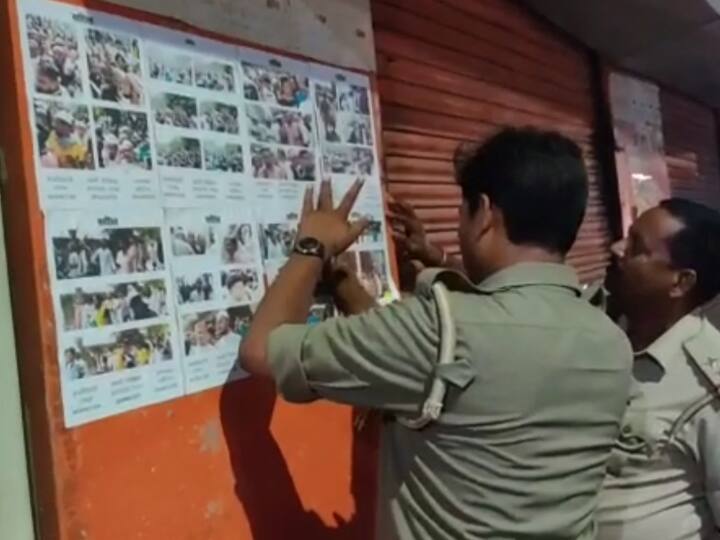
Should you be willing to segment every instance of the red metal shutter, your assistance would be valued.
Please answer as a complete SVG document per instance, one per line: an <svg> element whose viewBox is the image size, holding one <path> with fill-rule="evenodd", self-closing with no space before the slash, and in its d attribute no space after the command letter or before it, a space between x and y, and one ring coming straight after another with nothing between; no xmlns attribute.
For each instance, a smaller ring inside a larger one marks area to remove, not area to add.
<svg viewBox="0 0 720 540"><path fill-rule="evenodd" d="M457 233L457 208L461 196L453 180L452 155L460 141L478 141L504 126L530 126L561 131L582 145L591 177L591 192L587 217L569 260L576 266L585 281L601 277L609 258L608 249L610 238L607 211L602 197L596 156L593 145L595 122L594 96L590 58L587 51L570 42L510 0L372 0L372 7L378 62L378 81L384 138L385 168L390 193L410 200L418 208L434 241L454 253L458 252Z"/></svg>
<svg viewBox="0 0 720 540"><path fill-rule="evenodd" d="M713 110L676 94L663 90L661 94L661 103L666 158L673 196L688 198L720 209L720 158L718 142L716 117Z"/></svg>

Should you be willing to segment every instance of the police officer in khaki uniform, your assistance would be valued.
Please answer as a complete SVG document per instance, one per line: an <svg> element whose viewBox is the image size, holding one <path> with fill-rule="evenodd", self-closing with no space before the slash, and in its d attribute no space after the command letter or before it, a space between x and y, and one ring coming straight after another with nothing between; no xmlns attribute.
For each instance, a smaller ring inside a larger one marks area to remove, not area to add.
<svg viewBox="0 0 720 540"><path fill-rule="evenodd" d="M601 312L582 299L576 273L562 261L573 243L584 215L588 186L580 148L562 136L528 130L503 131L457 163L457 179L464 197L460 217L460 242L468 278L450 271L425 273L414 295L391 305L309 327L303 323L327 260L345 250L361 232L363 224L347 224L347 217L361 187L357 183L334 210L328 182L323 184L317 211L307 196L294 253L262 301L240 353L243 367L254 374L272 376L286 400L309 403L320 398L387 411L393 418L385 423L382 442L377 540L593 539L596 533L594 513L607 462L629 395L632 355L626 336ZM372 306L348 277L334 284L341 304L352 313Z"/></svg>
<svg viewBox="0 0 720 540"><path fill-rule="evenodd" d="M617 260L609 274L606 287L594 283L584 291L588 299L618 315L632 342L635 351L633 391L620 436L612 453L598 511L599 540L707 540L720 538L720 278L720 214L699 204L673 198L643 215L632 227L628 239L615 246ZM461 261L448 257L437 247L428 242L422 224L409 205L397 201L392 205L394 222L398 225L398 240L409 256L419 259L424 264L461 268Z"/></svg>
<svg viewBox="0 0 720 540"><path fill-rule="evenodd" d="M707 540L720 538L720 333L713 320L712 300L720 294L720 214L699 204L672 198L644 214L633 225L621 252L617 271L609 274L608 285L611 303L624 315L626 330L635 350L633 394L617 445L612 454L598 512L600 527L599 540Z"/></svg>

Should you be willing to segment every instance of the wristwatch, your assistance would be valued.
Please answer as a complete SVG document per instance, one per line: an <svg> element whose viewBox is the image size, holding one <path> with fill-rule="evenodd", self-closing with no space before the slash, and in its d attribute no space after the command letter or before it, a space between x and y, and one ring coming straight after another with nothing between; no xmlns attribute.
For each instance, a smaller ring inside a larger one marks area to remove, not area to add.
<svg viewBox="0 0 720 540"><path fill-rule="evenodd" d="M304 237L297 240L293 248L293 252L304 256L310 256L319 258L324 261L325 260L326 252L325 246L317 238L311 237Z"/></svg>

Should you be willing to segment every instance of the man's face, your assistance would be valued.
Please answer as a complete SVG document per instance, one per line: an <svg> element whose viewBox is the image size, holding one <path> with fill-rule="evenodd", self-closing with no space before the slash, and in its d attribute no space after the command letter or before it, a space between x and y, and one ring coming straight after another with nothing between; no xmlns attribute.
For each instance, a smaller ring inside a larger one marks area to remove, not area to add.
<svg viewBox="0 0 720 540"><path fill-rule="evenodd" d="M211 337L208 328L207 321L200 321L196 323L194 330L195 337L197 344L201 346L209 345L211 341Z"/></svg>
<svg viewBox="0 0 720 540"><path fill-rule="evenodd" d="M229 322L228 318L223 316L216 319L216 332L218 336L222 336L229 332Z"/></svg>
<svg viewBox="0 0 720 540"><path fill-rule="evenodd" d="M67 51L65 47L57 45L52 48L52 55L55 61L59 63L64 62L67 57Z"/></svg>
<svg viewBox="0 0 720 540"><path fill-rule="evenodd" d="M608 272L607 284L608 288L618 303L618 308L625 313L649 309L660 309L671 300L673 291L677 287L679 274L672 264L669 243L673 236L683 229L684 225L661 207L656 207L643 214L632 226L626 240L615 245L613 249L616 259L615 263Z"/></svg>
<svg viewBox="0 0 720 540"><path fill-rule="evenodd" d="M73 128L71 125L62 120L56 119L54 123L54 128L57 133L61 137L66 137L72 134Z"/></svg>
<svg viewBox="0 0 720 540"><path fill-rule="evenodd" d="M47 75L48 74L39 73L36 78L36 88L39 93L50 94L54 94L58 92L60 88L60 84L59 77Z"/></svg>

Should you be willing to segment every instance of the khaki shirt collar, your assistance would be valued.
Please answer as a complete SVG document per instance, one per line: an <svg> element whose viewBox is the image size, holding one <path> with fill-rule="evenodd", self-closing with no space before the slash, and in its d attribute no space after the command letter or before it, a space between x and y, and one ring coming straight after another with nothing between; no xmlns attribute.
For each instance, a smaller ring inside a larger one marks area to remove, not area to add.
<svg viewBox="0 0 720 540"><path fill-rule="evenodd" d="M561 287L572 290L577 296L581 295L582 289L575 271L567 265L548 263L521 263L504 269L490 276L475 287L480 291L486 293L491 293L519 287L544 285Z"/></svg>

